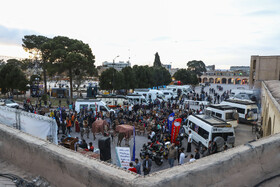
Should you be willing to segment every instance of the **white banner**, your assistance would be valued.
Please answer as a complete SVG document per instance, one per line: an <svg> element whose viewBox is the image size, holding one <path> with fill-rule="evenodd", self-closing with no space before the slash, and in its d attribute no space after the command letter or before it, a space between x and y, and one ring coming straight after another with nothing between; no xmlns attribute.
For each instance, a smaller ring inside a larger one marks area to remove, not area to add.
<svg viewBox="0 0 280 187"><path fill-rule="evenodd" d="M49 117L43 116L36 114L26 112L15 109L0 106L0 123L10 126L17 126L21 131L25 132L42 139L47 140L48 135L52 138L52 142L56 144L58 143L57 134L57 125L55 120ZM13 125L16 124L18 125Z"/></svg>
<svg viewBox="0 0 280 187"><path fill-rule="evenodd" d="M128 147L116 147L116 153L118 165L119 167L127 169L129 168L129 164L131 160L130 153L130 148Z"/></svg>
<svg viewBox="0 0 280 187"><path fill-rule="evenodd" d="M16 125L16 113L15 111L17 110L13 109L10 109L6 107L2 107L1 105L0 110L0 123L10 126L14 127L13 126L15 123Z"/></svg>

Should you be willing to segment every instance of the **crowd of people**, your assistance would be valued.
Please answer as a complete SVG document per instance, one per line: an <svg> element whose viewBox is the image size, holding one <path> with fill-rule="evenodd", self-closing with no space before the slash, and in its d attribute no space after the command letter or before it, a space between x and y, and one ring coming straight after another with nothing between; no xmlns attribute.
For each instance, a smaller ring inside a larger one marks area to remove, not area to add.
<svg viewBox="0 0 280 187"><path fill-rule="evenodd" d="M157 141L164 138L168 138L168 134L170 137L169 129L167 124L169 115L174 112L176 118L182 118L182 124L185 124L188 116L192 114L199 114L203 113L204 105L202 105L196 110L192 109L186 100L192 100L218 102L218 103L229 96L229 91L224 92L220 95L215 92L215 90L210 89L208 94L203 88L200 93L193 93L186 96L188 97L179 97L175 99L171 99L166 102L164 101L160 102L156 99L148 105L136 104L133 107L129 106L116 109L114 113L108 113L97 112L91 109L83 108L78 114L74 109L76 107L72 106L69 110L64 107L59 106L55 110L51 110L49 116L55 119L58 127L58 134L63 134L61 141L73 132L79 133L81 137L77 137L78 141L75 144L75 149L78 147L88 151L95 151L91 141L88 145L84 138L90 138L92 124L97 120L106 120L110 127L105 131L104 136L111 136L113 141L115 134L116 126L124 124L131 125L135 127L143 127L151 142L152 141ZM187 150L188 155L185 154L185 149L182 147L178 148L172 144L169 149L168 156L168 162L171 168L174 166L174 162L177 158L179 166L185 162L185 158L189 157L189 161L191 162L202 157L215 153L215 144L211 144L208 148L204 147L202 151L195 149L195 155L191 154L192 137L190 134L186 142L188 143ZM147 154L141 165L139 159L135 159L135 166L132 162L130 165L129 170L136 173L141 174L141 166L144 175L149 174L151 170L152 162ZM93 136L93 141L95 140L95 136Z"/></svg>

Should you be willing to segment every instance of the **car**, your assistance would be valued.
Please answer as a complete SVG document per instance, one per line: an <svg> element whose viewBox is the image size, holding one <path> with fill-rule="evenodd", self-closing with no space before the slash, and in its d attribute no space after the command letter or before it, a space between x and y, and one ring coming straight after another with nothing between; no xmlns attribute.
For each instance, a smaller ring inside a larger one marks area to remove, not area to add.
<svg viewBox="0 0 280 187"><path fill-rule="evenodd" d="M14 100L10 99L1 99L0 101L0 105L5 106L12 108L14 108L18 109L19 108L19 104L17 104Z"/></svg>

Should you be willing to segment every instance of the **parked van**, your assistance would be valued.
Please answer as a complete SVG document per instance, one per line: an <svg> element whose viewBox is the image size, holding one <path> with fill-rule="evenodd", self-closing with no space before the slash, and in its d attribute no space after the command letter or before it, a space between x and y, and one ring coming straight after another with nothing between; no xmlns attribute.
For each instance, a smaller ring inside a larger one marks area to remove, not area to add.
<svg viewBox="0 0 280 187"><path fill-rule="evenodd" d="M230 97L234 97L239 94L241 93L251 95L251 96L255 94L254 90L250 90L240 89L233 89L232 91L231 89Z"/></svg>
<svg viewBox="0 0 280 187"><path fill-rule="evenodd" d="M157 99L161 101L162 103L162 101L166 101L165 97L162 91L158 90L141 89L135 89L134 93L136 94L140 94L144 96L148 102L152 102Z"/></svg>
<svg viewBox="0 0 280 187"><path fill-rule="evenodd" d="M216 142L218 149L218 151L222 151L225 144L229 146L234 146L235 138L235 134L234 129L231 124L230 124L223 120L207 115L190 115L187 119L187 125L185 126L185 130L186 131L188 136L189 129L191 131L193 139L194 142L199 145L200 149L203 146L208 148L209 142Z"/></svg>
<svg viewBox="0 0 280 187"><path fill-rule="evenodd" d="M128 103L133 105L140 104L147 105L147 103L146 99L143 95L139 94L128 94L126 97L128 101Z"/></svg>
<svg viewBox="0 0 280 187"><path fill-rule="evenodd" d="M162 91L164 95L166 100L171 100L172 96L173 98L174 99L175 99L173 91L169 90L160 90Z"/></svg>
<svg viewBox="0 0 280 187"><path fill-rule="evenodd" d="M128 105L128 98L127 100L126 96L120 95L99 95L98 94L97 99L99 99L103 101L109 106L107 107L113 108L120 107Z"/></svg>
<svg viewBox="0 0 280 187"><path fill-rule="evenodd" d="M214 104L213 104L209 106L205 109L205 114L208 115L215 117L216 117L223 120L229 122L235 129L238 125L237 121L239 114L238 116L237 110L236 108L228 105Z"/></svg>
<svg viewBox="0 0 280 187"><path fill-rule="evenodd" d="M167 90L171 90L172 91L175 98L178 97L178 92L181 92L182 97L186 97L188 93L189 94L193 92L191 91L193 91L189 85L177 86L179 85L169 85L168 87L167 85Z"/></svg>
<svg viewBox="0 0 280 187"><path fill-rule="evenodd" d="M108 112L115 112L114 110L109 108L106 104L106 103L98 99L77 99L75 103L75 110L79 113L81 109L83 109L87 108L88 110L92 109L95 113L96 115L96 109L98 113L99 112L101 111L104 115Z"/></svg>
<svg viewBox="0 0 280 187"><path fill-rule="evenodd" d="M224 105L229 105L236 108L239 115L238 119L238 123L246 123L250 122L255 121L258 119L258 108L255 102L244 100L239 100L229 99L224 101L223 101L219 104Z"/></svg>

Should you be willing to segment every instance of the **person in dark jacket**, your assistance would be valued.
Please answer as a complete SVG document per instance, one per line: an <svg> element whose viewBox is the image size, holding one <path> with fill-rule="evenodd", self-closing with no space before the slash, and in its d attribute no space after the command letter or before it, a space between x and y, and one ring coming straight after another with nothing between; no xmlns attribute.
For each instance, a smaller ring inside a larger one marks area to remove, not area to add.
<svg viewBox="0 0 280 187"><path fill-rule="evenodd" d="M149 157L149 155L146 155L146 157L142 164L144 175L144 176L149 174L151 170L152 165L152 161Z"/></svg>
<svg viewBox="0 0 280 187"><path fill-rule="evenodd" d="M200 158L200 156L199 152L197 148L195 148L195 158L196 160Z"/></svg>

